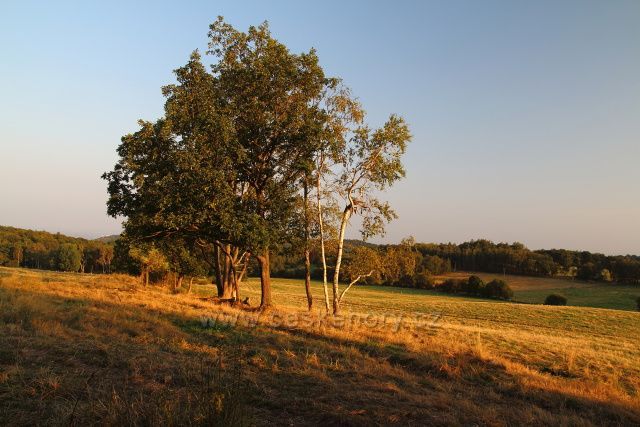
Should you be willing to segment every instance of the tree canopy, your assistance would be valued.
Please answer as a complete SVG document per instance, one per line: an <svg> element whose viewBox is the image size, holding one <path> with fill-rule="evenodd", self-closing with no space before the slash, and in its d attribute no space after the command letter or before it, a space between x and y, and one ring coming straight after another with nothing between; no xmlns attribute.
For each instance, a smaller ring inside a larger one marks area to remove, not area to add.
<svg viewBox="0 0 640 427"><path fill-rule="evenodd" d="M216 271L220 296L227 295L229 287L236 286L237 271L245 268L250 253L258 262L261 273L262 295L261 306L271 305L270 276L270 252L283 242L292 240L298 229L301 182L309 183L319 151L344 137L343 115L355 105L339 87L339 79L325 77L314 50L297 54L291 53L286 46L273 38L266 23L242 33L219 18L210 26L208 55L216 59L208 72L198 51L193 52L187 64L175 71L177 83L163 87L165 99L164 116L155 122L141 121L138 132L124 136L118 150L120 158L113 170L102 175L108 182L108 214L125 217L124 234L132 242L155 242L162 248L162 241L178 242L183 249L193 252L199 248ZM380 130L366 144L375 144L381 137ZM342 157L354 156L358 153L345 151ZM358 132L363 138L366 132L363 128Z"/></svg>

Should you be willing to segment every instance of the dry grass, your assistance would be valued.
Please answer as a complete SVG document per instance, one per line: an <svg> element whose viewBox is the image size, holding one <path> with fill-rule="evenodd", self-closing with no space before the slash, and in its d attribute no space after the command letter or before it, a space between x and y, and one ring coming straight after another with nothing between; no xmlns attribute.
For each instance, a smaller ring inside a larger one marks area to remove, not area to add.
<svg viewBox="0 0 640 427"><path fill-rule="evenodd" d="M303 313L303 287L298 281L276 281L274 292L280 309L263 314L216 305L186 294L173 295L163 287L142 288L129 276L97 276L0 269L0 423L13 424L181 424L276 424L519 425L624 425L640 423L640 313L582 308L518 305L387 289L357 289L349 296L345 318L337 321ZM242 288L255 302L256 282L251 281ZM211 292L210 288L200 284L199 293ZM442 313L435 326L431 313ZM416 320L419 312L426 324Z"/></svg>

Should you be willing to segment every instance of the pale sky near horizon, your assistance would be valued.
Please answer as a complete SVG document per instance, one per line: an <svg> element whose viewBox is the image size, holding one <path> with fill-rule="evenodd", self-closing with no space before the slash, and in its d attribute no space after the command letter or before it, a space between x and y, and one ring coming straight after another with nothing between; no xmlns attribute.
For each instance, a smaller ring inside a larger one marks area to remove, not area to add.
<svg viewBox="0 0 640 427"><path fill-rule="evenodd" d="M401 218L389 225L387 237L375 241L395 242L408 235L429 242L460 242L476 238L523 243L531 248L567 248L617 254L640 252L640 1L386 1L303 1L85 2L45 2L0 0L0 224L91 237L119 233L119 222L106 216L106 186L99 176L114 165L120 136L136 130L137 119L157 119L162 113L161 86L173 82L172 70L186 62L192 50L206 48L208 25L220 14L240 30L268 19L273 35L296 53L315 47L327 74L342 77L367 110L370 124L378 127L391 112L405 116L414 137L406 156L407 178L386 194Z"/></svg>

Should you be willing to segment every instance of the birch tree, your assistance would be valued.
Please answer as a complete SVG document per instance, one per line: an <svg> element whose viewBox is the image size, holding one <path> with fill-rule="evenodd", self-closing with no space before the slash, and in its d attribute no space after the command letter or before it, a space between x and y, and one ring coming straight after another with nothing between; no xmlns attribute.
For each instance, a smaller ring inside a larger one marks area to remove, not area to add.
<svg viewBox="0 0 640 427"><path fill-rule="evenodd" d="M347 290L364 276L358 276L341 294L339 290L340 269L343 255L346 230L353 215L360 215L362 221L361 234L364 239L383 234L387 222L397 217L388 203L379 199L377 194L391 186L406 174L401 160L411 136L407 125L401 117L392 115L380 129L372 130L365 126L358 127L344 148L340 166L341 170L336 183L336 189L344 202L338 233L338 245L333 282L333 314L339 314L341 303Z"/></svg>
<svg viewBox="0 0 640 427"><path fill-rule="evenodd" d="M361 123L364 117L364 112L359 102L353 98L349 89L341 83L341 79L327 79L325 88L317 101L319 106L323 110L326 119L314 159L315 177L316 209L322 265L322 278L325 309L328 314L330 310L330 300L328 288L328 270L325 244L327 237L326 226L327 218L334 218L335 199L334 194L335 188L329 184L334 182L334 168L342 159L350 129Z"/></svg>

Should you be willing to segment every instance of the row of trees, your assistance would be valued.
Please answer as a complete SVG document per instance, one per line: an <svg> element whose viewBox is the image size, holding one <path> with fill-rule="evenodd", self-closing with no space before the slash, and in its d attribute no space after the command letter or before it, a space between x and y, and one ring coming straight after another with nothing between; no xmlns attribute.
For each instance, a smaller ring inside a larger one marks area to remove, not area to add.
<svg viewBox="0 0 640 427"><path fill-rule="evenodd" d="M108 214L125 217L123 238L143 263L155 251L160 252L180 279L204 269L213 271L220 299L239 299L240 283L251 258L257 263L261 282L261 307L271 306L271 255L285 246L303 249L308 307L314 305L310 290L312 241L320 248L325 309L337 314L346 290L339 289L345 234L353 215L361 216L363 238L383 233L385 223L396 216L389 205L374 196L405 175L401 160L410 136L407 126L399 116L392 115L380 129L372 129L364 123L364 110L339 79L326 77L314 50L296 55L272 37L266 23L242 33L219 19L210 26L208 54L217 60L208 70L196 50L185 66L176 70L177 83L162 88L166 99L163 117L155 122L140 121L139 131L123 137L118 152L120 158L114 169L102 175L108 182ZM328 262L328 239L335 241L332 268ZM328 287L330 270L332 274L331 293Z"/></svg>
<svg viewBox="0 0 640 427"><path fill-rule="evenodd" d="M511 300L514 295L513 291L505 281L498 279L494 279L486 283L478 276L473 275L466 279L448 279L436 287L437 289L447 293L456 294L465 294L471 296L477 296L486 298L506 300Z"/></svg>
<svg viewBox="0 0 640 427"><path fill-rule="evenodd" d="M101 273L110 273L114 254L113 245L109 243L66 236L58 233L54 234L42 231L36 231L0 226L0 265L10 267L19 267L78 272Z"/></svg>
<svg viewBox="0 0 640 427"><path fill-rule="evenodd" d="M631 255L623 256L609 256L602 254L585 251L575 251L559 249L531 251L520 243L496 243L486 240L476 240L458 244L417 244L416 249L426 256L437 256L450 261L453 270L478 271L496 273L536 276L557 276L574 277L583 280L615 281L621 283L640 284L640 257Z"/></svg>
<svg viewBox="0 0 640 427"><path fill-rule="evenodd" d="M640 283L640 258L633 256L607 256L600 254L563 250L549 250L531 251L519 243L510 244L502 243L496 244L486 240L473 241L460 244L432 244L416 243L411 237L396 245L381 245L365 244L359 241L349 241L345 257L345 278L348 280L369 271L374 272L365 279L368 284L426 288L430 288L435 284L431 277L457 270L519 275L575 277L581 280L593 280L636 284ZM288 250L275 256L277 262L274 268L276 274L286 277L303 277L303 272L299 267L302 262L301 254ZM317 248L311 248L312 273L319 271Z"/></svg>

